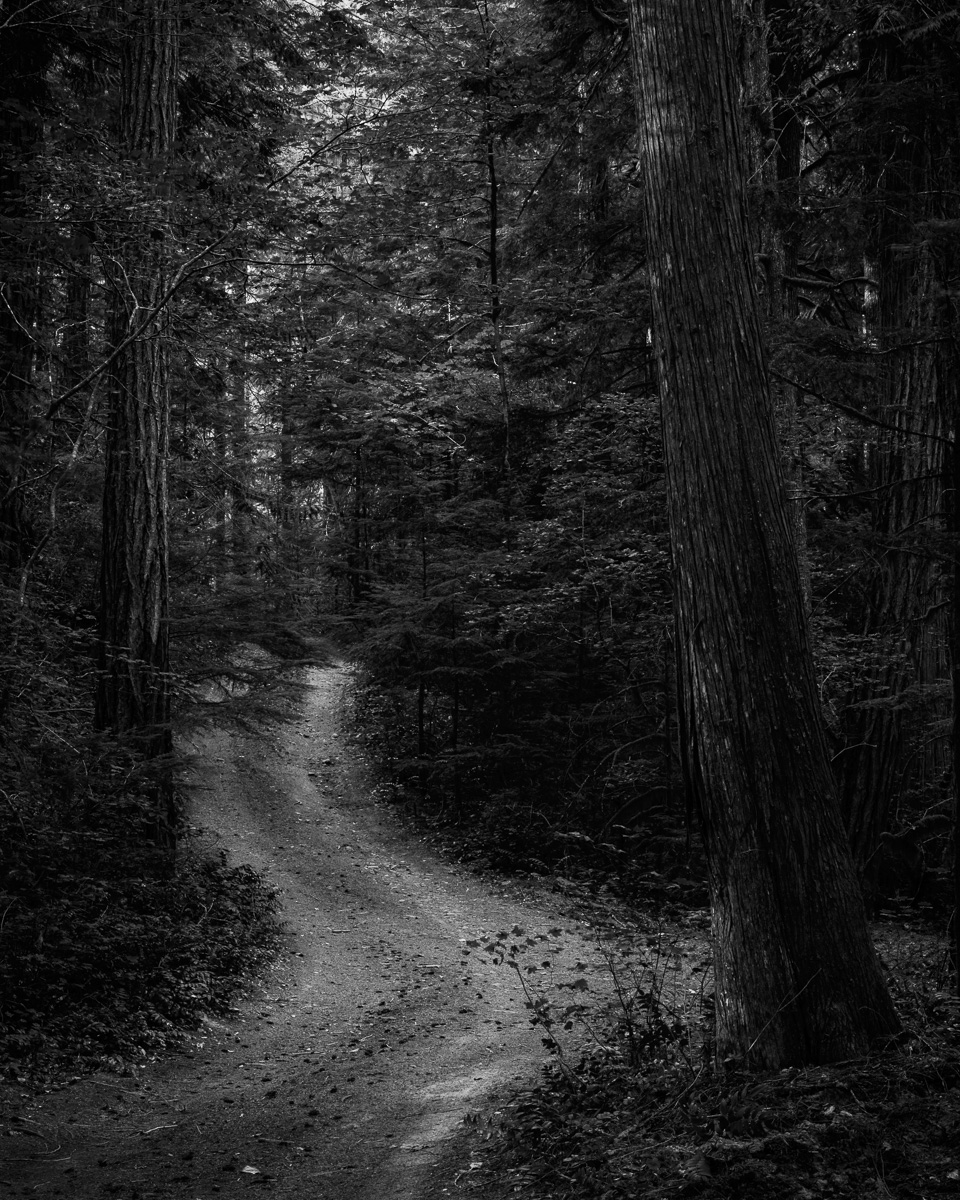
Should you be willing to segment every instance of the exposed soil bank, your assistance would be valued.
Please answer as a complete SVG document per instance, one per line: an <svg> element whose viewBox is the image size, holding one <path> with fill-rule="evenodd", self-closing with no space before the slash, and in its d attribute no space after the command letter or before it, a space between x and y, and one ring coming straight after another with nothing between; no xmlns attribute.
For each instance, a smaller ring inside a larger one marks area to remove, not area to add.
<svg viewBox="0 0 960 1200"><path fill-rule="evenodd" d="M571 979L575 960L595 957L589 931L560 916L550 895L484 880L439 859L375 806L360 754L338 724L349 671L339 666L312 669L300 720L251 734L217 731L197 739L193 820L238 862L248 862L278 887L290 935L288 952L228 1023L208 1023L188 1053L147 1067L132 1077L101 1074L39 1097L4 1088L0 1141L0 1183L9 1196L180 1197L201 1200L261 1187L282 1200L433 1200L456 1193L458 1173L470 1168L457 1154L464 1118L491 1105L498 1090L534 1075L546 1056L538 1031L531 1026L515 972L463 951L465 941L519 925L531 934L562 926L565 934L543 945L554 970Z"/></svg>

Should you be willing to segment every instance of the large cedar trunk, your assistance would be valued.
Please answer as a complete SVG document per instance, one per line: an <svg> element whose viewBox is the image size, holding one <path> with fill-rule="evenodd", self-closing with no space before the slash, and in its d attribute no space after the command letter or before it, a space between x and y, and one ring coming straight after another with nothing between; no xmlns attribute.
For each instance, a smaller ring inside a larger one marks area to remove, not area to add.
<svg viewBox="0 0 960 1200"><path fill-rule="evenodd" d="M148 319L161 305L167 283L167 244L171 235L167 176L174 135L178 31L177 0L128 0L121 69L120 139L131 184L139 198L115 247L112 310L112 341L120 350L111 366L104 492L100 593L99 665L96 701L96 726L128 736L150 759L168 754L171 743L169 720L167 481L169 386L163 315ZM158 772L158 834L164 842L173 838L171 788L166 772Z"/></svg>
<svg viewBox="0 0 960 1200"><path fill-rule="evenodd" d="M797 279L799 243L801 155L804 133L797 111L797 97L801 86L803 45L798 29L805 17L792 0L739 0L737 10L744 80L742 90L748 169L748 195L762 314L779 371L777 381L771 383L780 441L788 504L808 612L812 604L805 508L800 407L797 389L783 380L797 374L791 358L795 334L792 328L798 317Z"/></svg>
<svg viewBox="0 0 960 1200"><path fill-rule="evenodd" d="M630 0L643 180L663 411L679 658L691 739L691 771L700 805L713 899L718 1053L768 1067L835 1060L863 1052L874 1037L896 1030L897 1019L876 959L844 833L820 720L798 566L780 467L750 237L730 0Z"/></svg>

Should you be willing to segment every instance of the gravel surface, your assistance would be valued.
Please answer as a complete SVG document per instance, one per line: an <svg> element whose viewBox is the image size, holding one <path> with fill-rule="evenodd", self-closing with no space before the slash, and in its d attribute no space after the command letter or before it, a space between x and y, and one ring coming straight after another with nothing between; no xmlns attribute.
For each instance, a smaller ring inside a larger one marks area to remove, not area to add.
<svg viewBox="0 0 960 1200"><path fill-rule="evenodd" d="M486 880L441 859L399 827L388 810L376 805L361 752L339 725L350 671L341 665L310 669L300 720L250 733L212 731L195 740L193 821L236 862L248 862L278 888L289 935L287 952L227 1022L207 1022L188 1053L148 1066L132 1077L102 1073L41 1096L20 1095L17 1127L32 1134L0 1141L6 1160L1 1176L11 1195L206 1199L260 1188L281 1200L432 1200L457 1194L477 1149L477 1119L517 1084L533 1079L545 1057L540 1031L531 1026L516 973L464 943L519 925L530 935L563 928L547 938L533 960L547 959L560 978L573 979L577 960L596 957L589 930L557 912L557 898L532 886Z"/></svg>

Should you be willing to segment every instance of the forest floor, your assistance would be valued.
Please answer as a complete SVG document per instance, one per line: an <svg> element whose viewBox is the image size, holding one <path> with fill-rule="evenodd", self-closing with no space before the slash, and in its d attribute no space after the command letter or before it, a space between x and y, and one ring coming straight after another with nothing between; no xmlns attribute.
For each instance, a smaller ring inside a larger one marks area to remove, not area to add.
<svg viewBox="0 0 960 1200"><path fill-rule="evenodd" d="M679 903L650 905L646 913L625 907L597 876L502 878L462 866L452 841L442 855L377 799L377 782L349 719L350 671L332 664L308 669L301 703L292 719L213 727L193 739L190 822L209 851L251 866L277 889L286 930L285 951L225 1016L205 1022L176 1053L115 1072L13 1079L0 1084L0 1192L4 1196L193 1200L261 1193L283 1200L431 1200L458 1195L484 1200L661 1200L666 1197L751 1200L960 1195L960 1006L953 995L942 933L906 906L890 910L875 931L906 1029L896 1046L856 1062L765 1074L715 1070L709 1057L708 913Z"/></svg>
<svg viewBox="0 0 960 1200"><path fill-rule="evenodd" d="M192 823L213 848L250 865L278 889L288 937L285 953L227 1020L209 1020L180 1054L122 1074L100 1072L35 1091L13 1084L0 1087L0 1179L9 1196L210 1198L261 1189L280 1200L436 1199L455 1193L459 1173L479 1168L463 1138L509 1087L531 1081L548 1055L530 1018L517 972L482 947L500 938L535 951L556 978L597 979L597 948L588 927L561 913L546 886L486 880L437 856L372 801L373 785L361 752L340 720L350 673L342 666L310 668L299 719L246 730L216 728L197 736L192 747Z"/></svg>

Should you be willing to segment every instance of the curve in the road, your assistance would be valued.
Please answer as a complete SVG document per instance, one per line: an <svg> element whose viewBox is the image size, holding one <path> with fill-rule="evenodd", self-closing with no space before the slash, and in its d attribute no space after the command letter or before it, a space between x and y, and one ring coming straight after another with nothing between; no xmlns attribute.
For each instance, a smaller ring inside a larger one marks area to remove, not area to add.
<svg viewBox="0 0 960 1200"><path fill-rule="evenodd" d="M211 1198L262 1186L280 1200L434 1200L451 1194L450 1181L438 1176L438 1164L451 1162L451 1142L467 1114L482 1109L501 1088L533 1076L546 1055L513 972L466 951L465 942L518 925L532 931L568 926L548 955L555 971L591 956L589 930L575 929L552 909L549 896L533 899L512 885L490 883L436 857L373 804L368 772L339 721L350 672L337 666L310 669L301 718L254 735L218 730L199 737L194 753L194 822L212 831L234 860L248 862L280 889L290 950L228 1024L209 1022L192 1053L145 1069L136 1079L100 1075L45 1097L24 1098L22 1121L30 1121L39 1138L3 1170L14 1195L92 1197L117 1196Z"/></svg>

